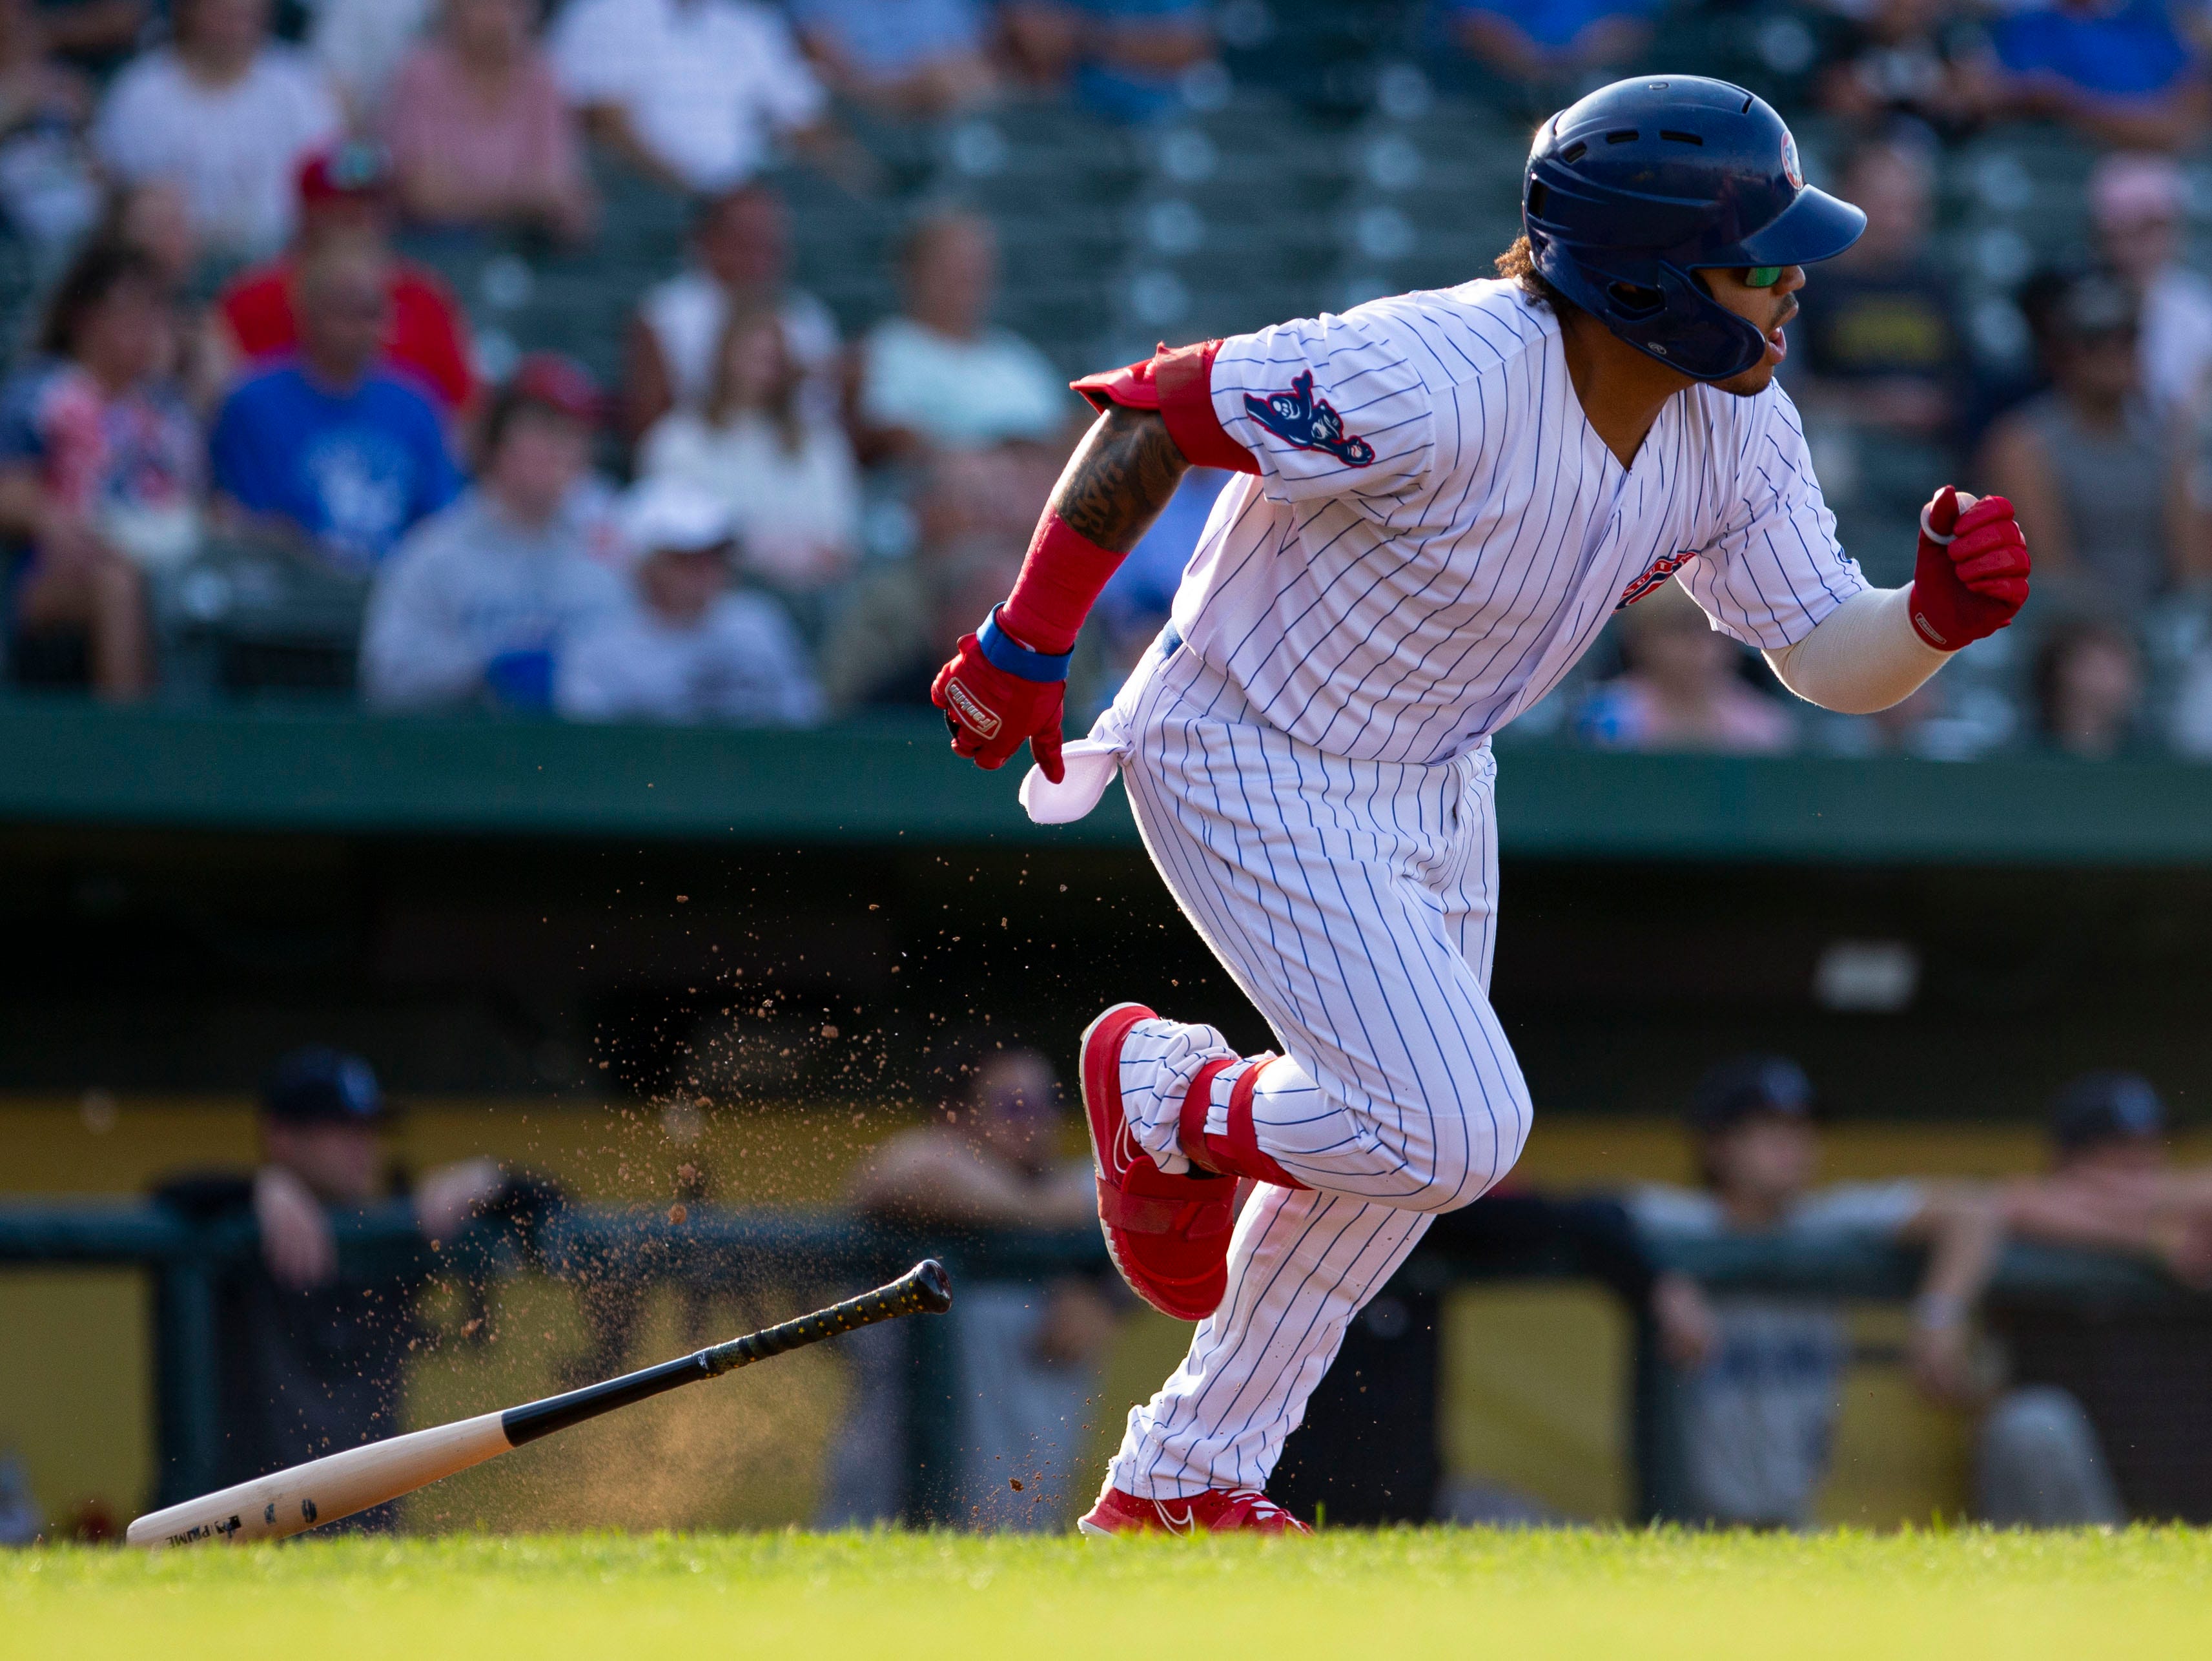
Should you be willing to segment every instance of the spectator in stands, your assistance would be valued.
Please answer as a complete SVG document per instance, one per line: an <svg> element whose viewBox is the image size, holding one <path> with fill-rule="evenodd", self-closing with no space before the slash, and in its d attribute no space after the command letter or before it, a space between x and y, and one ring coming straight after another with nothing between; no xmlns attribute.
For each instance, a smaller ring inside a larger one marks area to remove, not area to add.
<svg viewBox="0 0 2212 1661"><path fill-rule="evenodd" d="M2163 0L2044 0L2000 11L1991 22L1994 64L1984 70L1977 97L1990 116L2063 120L2100 143L2142 149L2177 149L2194 141L2204 131L2207 91L2201 53L2181 33Z"/></svg>
<svg viewBox="0 0 2212 1661"><path fill-rule="evenodd" d="M828 417L837 409L840 341L836 322L820 301L791 283L788 215L782 198L769 186L755 182L721 192L700 204L692 234L692 259L685 270L648 289L630 326L625 364L625 422L629 437L640 437L671 410L698 411L714 382L719 352L732 312L775 310L784 324L787 344L809 379L803 400L809 417Z"/></svg>
<svg viewBox="0 0 2212 1661"><path fill-rule="evenodd" d="M216 319L211 307L198 298L200 248L183 192L173 180L156 179L112 192L100 238L138 250L151 261L171 301L174 378L195 411L204 417L227 389L237 361L228 330Z"/></svg>
<svg viewBox="0 0 2212 1661"><path fill-rule="evenodd" d="M1954 297L1955 286L1937 265L1929 246L1934 175L1927 147L1894 137L1862 145L1845 171L1844 194L1867 213L1867 230L1858 241L1803 291L1796 333L1804 344L1802 383L1793 388L1802 404L1867 429L1916 443L1943 444L1954 427L1967 364Z"/></svg>
<svg viewBox="0 0 2212 1661"><path fill-rule="evenodd" d="M880 563L866 572L840 610L821 648L823 681L832 710L842 712L864 705L928 708L929 690L942 660L941 641L972 631L1000 597L987 593L990 582L1009 581L1020 567L1029 537L1023 518L1033 518L1043 495L1019 449L1000 446L994 449L942 452L933 457L915 506L920 539L913 558Z"/></svg>
<svg viewBox="0 0 2212 1661"><path fill-rule="evenodd" d="M1182 76L1214 60L1215 42L1201 0L1007 0L1000 10L1012 55L1032 82L1052 88L1070 84L1083 104L1109 119L1133 122L1153 119L1179 106Z"/></svg>
<svg viewBox="0 0 2212 1661"><path fill-rule="evenodd" d="M189 409L167 374L171 359L169 301L158 272L143 253L119 244L100 241L83 252L60 281L39 335L37 359L0 389L0 532L26 551L10 577L15 632L81 631L88 644L91 684L106 697L127 699L150 691L154 676L142 568L173 563L191 550L203 482L202 439Z"/></svg>
<svg viewBox="0 0 2212 1661"><path fill-rule="evenodd" d="M393 78L439 9L441 0L308 0L314 17L307 33L308 49L341 94L356 131L373 131Z"/></svg>
<svg viewBox="0 0 2212 1661"><path fill-rule="evenodd" d="M2212 760L2212 645L2200 644L2182 664L2168 717L2166 735L2173 749L2185 757L2200 762Z"/></svg>
<svg viewBox="0 0 2212 1661"><path fill-rule="evenodd" d="M989 21L979 0L794 0L792 9L804 47L833 93L896 117L935 119L987 100L995 94L997 80L987 51Z"/></svg>
<svg viewBox="0 0 2212 1661"><path fill-rule="evenodd" d="M85 78L53 58L33 0L0 0L0 213L49 266L69 254L100 213L100 187L86 136L94 100Z"/></svg>
<svg viewBox="0 0 2212 1661"><path fill-rule="evenodd" d="M2142 654L2130 630L2101 617L2085 616L2067 618L2051 629L2037 648L2031 678L2037 735L2046 746L2083 759L2105 759L2118 754L2137 739L2144 692Z"/></svg>
<svg viewBox="0 0 2212 1661"><path fill-rule="evenodd" d="M578 498L587 475L602 400L588 374L566 359L545 353L526 357L493 404L482 435L482 465L477 486L415 528L378 573L369 604L360 655L362 692L370 705L389 711L483 707L542 713L550 709L558 665L577 641L623 606L623 585L607 563L593 556Z"/></svg>
<svg viewBox="0 0 2212 1661"><path fill-rule="evenodd" d="M118 179L127 185L154 178L173 178L184 186L198 234L208 250L232 259L264 258L283 244L295 219L295 179L302 160L339 138L343 117L337 99L319 69L299 51L269 40L270 0L176 0L174 42L146 53L117 77L100 112L94 137L99 153Z"/></svg>
<svg viewBox="0 0 2212 1661"><path fill-rule="evenodd" d="M105 237L137 249L154 263L166 287L179 294L191 283L199 268L201 251L187 201L180 187L172 179L155 179L115 190L110 197Z"/></svg>
<svg viewBox="0 0 2212 1661"><path fill-rule="evenodd" d="M11 1447L0 1447L0 1547L27 1547L37 1542L46 1530L43 1510L38 1503L21 1454Z"/></svg>
<svg viewBox="0 0 2212 1661"><path fill-rule="evenodd" d="M1056 1530L1086 1476L1087 1423L1118 1316L1095 1275L968 1283L953 1317L952 1348L960 1381L953 1503L963 1524L998 1530ZM1070 1230L1089 1227L1097 1205L1089 1161L1062 1155L1060 1091L1048 1061L1034 1050L976 1045L959 1065L959 1093L932 1123L897 1133L880 1143L850 1185L853 1203L872 1214L933 1227ZM858 1387L833 1447L820 1524L840 1528L897 1520L898 1448L904 1413L901 1335L854 1347Z"/></svg>
<svg viewBox="0 0 2212 1661"><path fill-rule="evenodd" d="M1873 0L1873 3L1838 5L1817 14L1829 33L1820 82L1820 100L1829 111L1869 126L1893 118L1917 122L1948 138L1963 136L1978 124L1980 117L1978 93L1986 81L1987 35L1973 17L1948 0Z"/></svg>
<svg viewBox="0 0 2212 1661"><path fill-rule="evenodd" d="M1776 753L1792 748L1796 728L1780 703L1752 689L1738 672L1744 649L1716 630L1696 603L1672 580L1632 605L1620 622L1625 672L1593 688L1577 715L1577 731L1583 741L1601 747L1637 750L1710 750L1739 753Z"/></svg>
<svg viewBox="0 0 2212 1661"><path fill-rule="evenodd" d="M1642 54L1652 38L1653 20L1660 9L1657 0L1449 0L1449 14L1456 39L1466 52L1496 75L1510 82L1545 87L1549 101L1558 101L1548 90L1565 82L1609 80Z"/></svg>
<svg viewBox="0 0 2212 1661"><path fill-rule="evenodd" d="M356 240L319 246L300 263L295 289L300 338L299 354L246 380L226 400L217 417L211 446L214 484L234 514L246 521L298 538L338 571L368 573L412 526L451 502L461 487L439 411L413 383L379 366L391 322L389 260Z"/></svg>
<svg viewBox="0 0 2212 1661"><path fill-rule="evenodd" d="M1698 1190L1647 1185L1627 1196L1631 1213L1653 1244L1761 1234L1798 1243L1869 1241L1924 1245L1927 1255L1905 1356L1916 1384L1936 1402L1962 1403L1978 1396L1971 1343L1973 1311L1997 1263L2007 1208L1986 1184L1905 1181L1813 1186L1820 1153L1810 1082L1794 1063L1778 1056L1747 1056L1715 1068L1698 1086L1688 1116L1704 1185ZM1825 1471L1850 1350L1836 1310L1817 1301L1714 1296L1718 1335L1710 1357L1687 1376L1686 1473L1700 1509L1716 1522L1752 1526L1802 1526ZM1983 1422L1983 1491L2049 1496L2038 1523L2106 1523L2122 1520L2101 1451L2079 1405L2037 1390L1997 1397Z"/></svg>
<svg viewBox="0 0 2212 1661"><path fill-rule="evenodd" d="M2199 1288L2212 1285L2212 1166L2180 1167L2172 1163L2166 1104L2149 1080L2132 1072L2102 1068L2072 1079L2054 1098L2047 1120L2051 1162L2048 1175L2006 1185L2004 1202L2008 1226L2025 1238L2140 1256L2156 1263L2182 1284Z"/></svg>
<svg viewBox="0 0 2212 1661"><path fill-rule="evenodd" d="M2136 305L2124 286L2102 275L2072 278L2045 274L2030 281L2021 298L2053 386L2002 417L1989 433L1978 476L2013 502L2047 590L2058 584L2083 603L2110 616L2135 619L2193 564L2194 528L2179 483L2183 447L2160 423L2142 391Z"/></svg>
<svg viewBox="0 0 2212 1661"><path fill-rule="evenodd" d="M410 219L424 226L448 228L543 230L562 239L579 240L590 233L596 212L575 123L559 91L550 62L534 40L535 0L446 0L441 27L435 37L414 49L395 76L379 124L394 162L398 203Z"/></svg>
<svg viewBox="0 0 2212 1661"><path fill-rule="evenodd" d="M781 14L751 0L572 0L555 23L551 51L561 83L592 137L647 177L690 192L716 192L741 183L766 167L779 139L822 155L832 152L837 139L826 118L826 100Z"/></svg>
<svg viewBox="0 0 2212 1661"><path fill-rule="evenodd" d="M639 448L640 472L648 477L678 479L720 499L732 519L748 575L787 594L815 593L845 579L857 563L861 502L854 451L841 423L808 412L803 399L805 370L791 350L782 320L775 311L733 313L724 330L714 384L702 411L672 412L653 427Z"/></svg>
<svg viewBox="0 0 2212 1661"><path fill-rule="evenodd" d="M277 1065L262 1096L258 1121L262 1159L252 1176L218 1174L175 1180L157 1191L156 1201L200 1222L250 1221L258 1228L258 1263L218 1276L215 1353L222 1373L214 1396L223 1414L211 1482L223 1486L397 1432L407 1361L424 1336L412 1310L433 1260L418 1256L404 1269L347 1268L339 1262L332 1218L360 1211L387 1193L382 1141L391 1111L373 1071L362 1059L318 1046L291 1053ZM410 1196L418 1228L427 1239L451 1240L475 1214L508 1208L520 1192L489 1159L473 1159L425 1172ZM340 1526L375 1531L393 1527L393 1508L383 1506Z"/></svg>
<svg viewBox="0 0 2212 1661"><path fill-rule="evenodd" d="M1439 1422L1445 1311L1456 1287L1439 1283L1432 1265L1407 1265L1386 1283L1346 1330L1339 1353L1305 1406L1303 1426L1290 1438L1267 1487L1272 1498L1306 1516L1324 1506L1331 1526L1385 1526L1397 1523L1527 1524L1539 1520L1541 1506L1499 1484L1463 1473L1447 1478ZM1538 1263L1606 1288L1630 1321L1650 1320L1660 1357L1676 1368L1694 1369L1708 1359L1719 1334L1711 1304L1696 1281L1661 1263L1618 1198L1597 1195L1559 1196L1533 1192L1510 1178L1476 1203L1437 1216L1423 1239L1423 1251L1448 1263L1455 1277L1511 1277Z"/></svg>
<svg viewBox="0 0 2212 1661"><path fill-rule="evenodd" d="M49 49L81 70L105 76L137 50L156 14L173 9L155 0L35 0L40 21Z"/></svg>
<svg viewBox="0 0 2212 1661"><path fill-rule="evenodd" d="M1080 407L1041 351L1018 336L989 323L998 284L998 242L988 222L970 213L942 212L926 218L909 233L902 253L905 310L872 329L862 346L859 408L860 418L887 449L908 454L927 447L974 447L1015 441L1048 441L1062 435Z"/></svg>
<svg viewBox="0 0 2212 1661"><path fill-rule="evenodd" d="M381 264L387 275L388 332L380 349L380 363L432 395L447 412L465 411L477 395L465 317L455 299L434 273L394 256L389 249L393 180L388 158L378 145L356 140L309 157L301 167L297 188L301 208L299 231L291 248L277 259L244 273L218 297L217 312L232 351L251 366L264 367L294 352L300 343L299 294L301 271L322 249L351 244Z"/></svg>
<svg viewBox="0 0 2212 1661"><path fill-rule="evenodd" d="M775 600L730 586L738 538L726 502L678 479L647 479L625 497L620 517L625 543L634 558L630 603L602 618L560 661L556 702L562 715L577 720L806 726L822 718L823 700L792 622Z"/></svg>
<svg viewBox="0 0 2212 1661"><path fill-rule="evenodd" d="M2201 419L2212 399L2212 283L2181 260L2181 227L2186 187L2177 165L2166 155L2123 151L2101 157L2089 179L2090 210L2100 250L2110 268L2130 291L2139 308L2140 381L2155 413L2178 428Z"/></svg>

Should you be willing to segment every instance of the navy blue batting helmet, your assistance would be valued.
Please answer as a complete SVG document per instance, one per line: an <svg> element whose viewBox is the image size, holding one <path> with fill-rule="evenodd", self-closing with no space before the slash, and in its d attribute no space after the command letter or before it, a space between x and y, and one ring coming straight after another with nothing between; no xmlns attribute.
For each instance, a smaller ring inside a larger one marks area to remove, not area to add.
<svg viewBox="0 0 2212 1661"><path fill-rule="evenodd" d="M1828 259L1850 246L1866 226L1862 210L1804 183L1795 141L1779 114L1752 93L1717 79L1682 76L1622 80L1589 94L1546 122L1536 135L1524 176L1524 225L1538 272L1627 344L1699 380L1723 380L1759 363L1767 344L1758 328L1712 299L1691 274L1702 269L1797 265Z"/></svg>

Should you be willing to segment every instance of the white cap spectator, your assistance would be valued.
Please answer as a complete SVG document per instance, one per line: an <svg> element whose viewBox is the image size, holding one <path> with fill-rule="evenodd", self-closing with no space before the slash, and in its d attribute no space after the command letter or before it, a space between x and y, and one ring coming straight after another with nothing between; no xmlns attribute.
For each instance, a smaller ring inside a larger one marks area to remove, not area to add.
<svg viewBox="0 0 2212 1661"><path fill-rule="evenodd" d="M821 719L823 703L796 630L779 604L763 595L730 589L734 526L726 503L711 493L679 481L659 478L634 486L618 510L618 522L632 560L633 604L584 637L561 662L555 687L556 707L564 716L586 721L803 726Z"/></svg>
<svg viewBox="0 0 2212 1661"><path fill-rule="evenodd" d="M662 551L693 553L725 550L735 538L735 520L726 502L718 496L689 482L662 478L643 480L623 496L616 519L627 553L635 562Z"/></svg>

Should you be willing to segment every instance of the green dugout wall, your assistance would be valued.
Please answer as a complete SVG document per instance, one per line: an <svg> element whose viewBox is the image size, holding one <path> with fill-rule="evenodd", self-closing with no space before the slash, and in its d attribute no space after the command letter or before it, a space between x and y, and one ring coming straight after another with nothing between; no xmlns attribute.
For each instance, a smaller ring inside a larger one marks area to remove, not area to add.
<svg viewBox="0 0 2212 1661"><path fill-rule="evenodd" d="M1165 899L1116 790L1079 826L1034 828L1014 803L1015 778L955 765L927 715L805 733L580 728L527 722L378 721L331 709L169 712L22 700L0 703L0 1088L240 1088L284 1044L315 1037L362 1046L405 1089L530 1093L689 1089L732 1098L927 1096L951 1043L1012 1037L1061 1052L1098 1001L1137 995L1218 1022L1254 1046L1267 1036ZM2097 1063L2142 1066L2188 1109L2212 1080L2198 1035L2212 991L2212 770L2154 760L2091 765L2028 757L1974 764L1622 756L1516 745L1502 751L1498 797L1505 878L1496 995L1542 1104L1552 1110L1665 1112L1715 1053L1753 1043L1799 1053L1844 1114L2011 1118L2031 1113L2064 1072Z"/></svg>

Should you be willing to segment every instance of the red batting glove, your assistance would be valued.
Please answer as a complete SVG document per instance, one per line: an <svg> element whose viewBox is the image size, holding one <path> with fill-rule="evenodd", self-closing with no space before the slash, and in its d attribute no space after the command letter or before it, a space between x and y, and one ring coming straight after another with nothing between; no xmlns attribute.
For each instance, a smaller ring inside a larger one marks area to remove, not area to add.
<svg viewBox="0 0 2212 1661"><path fill-rule="evenodd" d="M932 687L932 701L945 712L954 751L990 771L1000 768L1028 740L1036 764L1050 781L1057 784L1065 777L1062 757L1065 682L1027 679L1000 667L984 657L976 634L962 636L955 656L939 672Z"/></svg>
<svg viewBox="0 0 2212 1661"><path fill-rule="evenodd" d="M1946 485L1923 509L1910 607L1912 626L1929 646L1950 653L2008 626L2028 596L2031 562L2012 504L2003 496L1985 496L1961 513L1955 488Z"/></svg>

